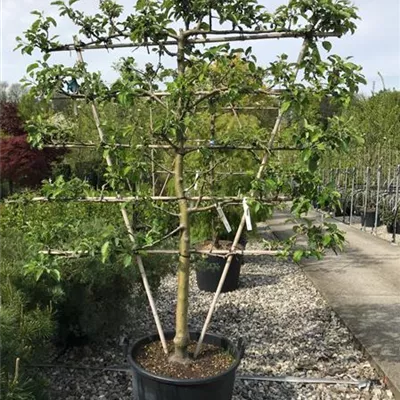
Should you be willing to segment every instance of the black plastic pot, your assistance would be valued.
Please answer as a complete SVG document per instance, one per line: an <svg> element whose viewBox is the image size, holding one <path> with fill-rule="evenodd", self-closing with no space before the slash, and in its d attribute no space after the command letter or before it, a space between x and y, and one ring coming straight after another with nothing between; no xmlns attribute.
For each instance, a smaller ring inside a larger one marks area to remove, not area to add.
<svg viewBox="0 0 400 400"><path fill-rule="evenodd" d="M345 216L350 216L350 206L348 203L347 205L343 207L343 211L341 208L337 207L335 207L335 217L339 217L344 215Z"/></svg>
<svg viewBox="0 0 400 400"><path fill-rule="evenodd" d="M244 352L243 344L239 343L238 346L234 346L232 342L222 336L210 334L205 334L204 343L212 344L220 347L229 352L235 359L230 368L216 376L199 379L178 379L155 375L145 370L135 361L135 357L140 348L149 343L160 340L158 334L147 336L134 343L130 349L128 356L129 362L132 368L133 376L133 392L135 400L231 400L235 378L236 371L243 356ZM201 334L197 332L190 332L190 338L197 341ZM174 332L166 332L165 336L168 341L174 338Z"/></svg>
<svg viewBox="0 0 400 400"><path fill-rule="evenodd" d="M210 267L208 268L203 268L196 270L197 285L199 289L208 292L215 292L222 274L226 262L226 258L214 256L207 256L207 262ZM239 285L240 273L243 257L237 254L233 256L224 284L222 287L222 292L227 292L236 290Z"/></svg>
<svg viewBox="0 0 400 400"><path fill-rule="evenodd" d="M387 225L387 232L391 234L393 234L394 230L394 223L392 222ZM400 234L400 221L397 221L396 226L396 234Z"/></svg>
<svg viewBox="0 0 400 400"><path fill-rule="evenodd" d="M365 217L363 213L361 216L361 223L364 227L364 220L365 222L365 226L368 227L374 227L375 225L375 210L373 211L367 211ZM380 216L378 214L378 218L377 225L380 226L381 224Z"/></svg>

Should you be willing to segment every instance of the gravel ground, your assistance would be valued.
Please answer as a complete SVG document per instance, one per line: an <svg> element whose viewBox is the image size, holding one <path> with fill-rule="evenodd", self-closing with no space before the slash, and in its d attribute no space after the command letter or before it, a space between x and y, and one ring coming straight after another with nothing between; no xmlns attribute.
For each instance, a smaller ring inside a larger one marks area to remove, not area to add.
<svg viewBox="0 0 400 400"><path fill-rule="evenodd" d="M355 349L352 336L342 324L298 266L290 262L282 262L270 257L246 257L241 274L240 288L234 292L222 294L209 331L222 334L236 341L242 336L247 344L245 356L238 371L238 375L287 375L301 377L328 377L342 380L357 379L378 379L376 373L361 352ZM359 389L354 386L315 384L272 383L236 380L233 400L255 399L302 399L306 400L351 399L377 400L394 398L391 392L378 384L369 389ZM83 399L132 400L129 373L82 370L54 369L46 372L53 390L52 399L64 399L68 400ZM74 363L99 367L125 364L122 348L118 346L118 340L111 340L105 346L71 350L59 359L58 363ZM175 276L168 276L163 281L157 297L157 304L165 330L172 329L174 322L174 301L176 289ZM200 329L205 318L213 294L198 291L193 273L190 293L191 303L191 329ZM141 320L134 316L121 331L135 339L144 332L156 331L148 309ZM249 242L247 249L260 247L260 242Z"/></svg>

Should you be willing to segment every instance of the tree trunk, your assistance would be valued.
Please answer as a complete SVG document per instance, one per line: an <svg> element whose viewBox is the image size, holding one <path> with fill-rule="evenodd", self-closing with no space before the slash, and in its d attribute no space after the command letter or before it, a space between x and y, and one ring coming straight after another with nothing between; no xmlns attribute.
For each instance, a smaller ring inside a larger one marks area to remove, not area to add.
<svg viewBox="0 0 400 400"><path fill-rule="evenodd" d="M177 293L176 318L176 325L174 342L175 348L175 352L170 361L182 363L188 362L188 356L187 349L189 342L188 314L189 299L188 301L189 292L190 258L190 225L188 207L188 203L184 196L184 153L177 150L175 158L175 193L179 200L180 221L181 229L179 249L179 259L177 281L178 286ZM182 122L184 119L185 111L181 101L178 101L176 112L177 117L176 120L178 128L176 135L178 146L182 149L185 143L185 132ZM178 74L183 76L185 69L185 60L184 56L185 40L182 35L178 41L178 55L177 59L178 67Z"/></svg>
<svg viewBox="0 0 400 400"><path fill-rule="evenodd" d="M175 188L176 196L182 198L179 200L181 232L179 248L178 285L176 313L176 335L174 339L175 349L175 353L171 360L178 362L184 362L188 359L187 351L187 347L189 343L188 316L188 305L190 265L190 224L189 219L188 204L187 200L183 198L184 194L183 183L183 155L177 154L175 160Z"/></svg>

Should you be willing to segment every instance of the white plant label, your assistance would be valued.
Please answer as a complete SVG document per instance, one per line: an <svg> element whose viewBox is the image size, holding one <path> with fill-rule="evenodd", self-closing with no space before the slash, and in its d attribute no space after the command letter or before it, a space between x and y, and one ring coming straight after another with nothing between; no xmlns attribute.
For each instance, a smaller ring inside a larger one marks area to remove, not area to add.
<svg viewBox="0 0 400 400"><path fill-rule="evenodd" d="M245 198L243 198L243 207L246 223L246 227L248 231L251 231L252 229L252 225L250 211L249 207L247 203L247 199Z"/></svg>
<svg viewBox="0 0 400 400"><path fill-rule="evenodd" d="M198 171L196 171L195 179L194 190L196 190L197 192L198 186L198 180L200 175Z"/></svg>
<svg viewBox="0 0 400 400"><path fill-rule="evenodd" d="M233 230L232 229L221 206L218 204L214 205L216 206L217 212L225 227L228 233L229 233Z"/></svg>

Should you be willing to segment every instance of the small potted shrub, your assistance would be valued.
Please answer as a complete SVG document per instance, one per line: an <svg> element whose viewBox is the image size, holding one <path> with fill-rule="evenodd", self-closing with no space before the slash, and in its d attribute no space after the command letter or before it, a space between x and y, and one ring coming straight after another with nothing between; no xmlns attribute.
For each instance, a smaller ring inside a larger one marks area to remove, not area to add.
<svg viewBox="0 0 400 400"><path fill-rule="evenodd" d="M374 227L375 225L376 209L376 205L374 201L369 201L367 205L367 208L362 210L361 218L361 222L362 226L369 227ZM382 224L381 220L381 216L378 212L377 226L379 226Z"/></svg>
<svg viewBox="0 0 400 400"><path fill-rule="evenodd" d="M387 231L388 233L392 234L396 231L396 234L400 234L400 210L399 206L398 206L391 209L387 208L384 209L382 217L382 222L386 225Z"/></svg>

